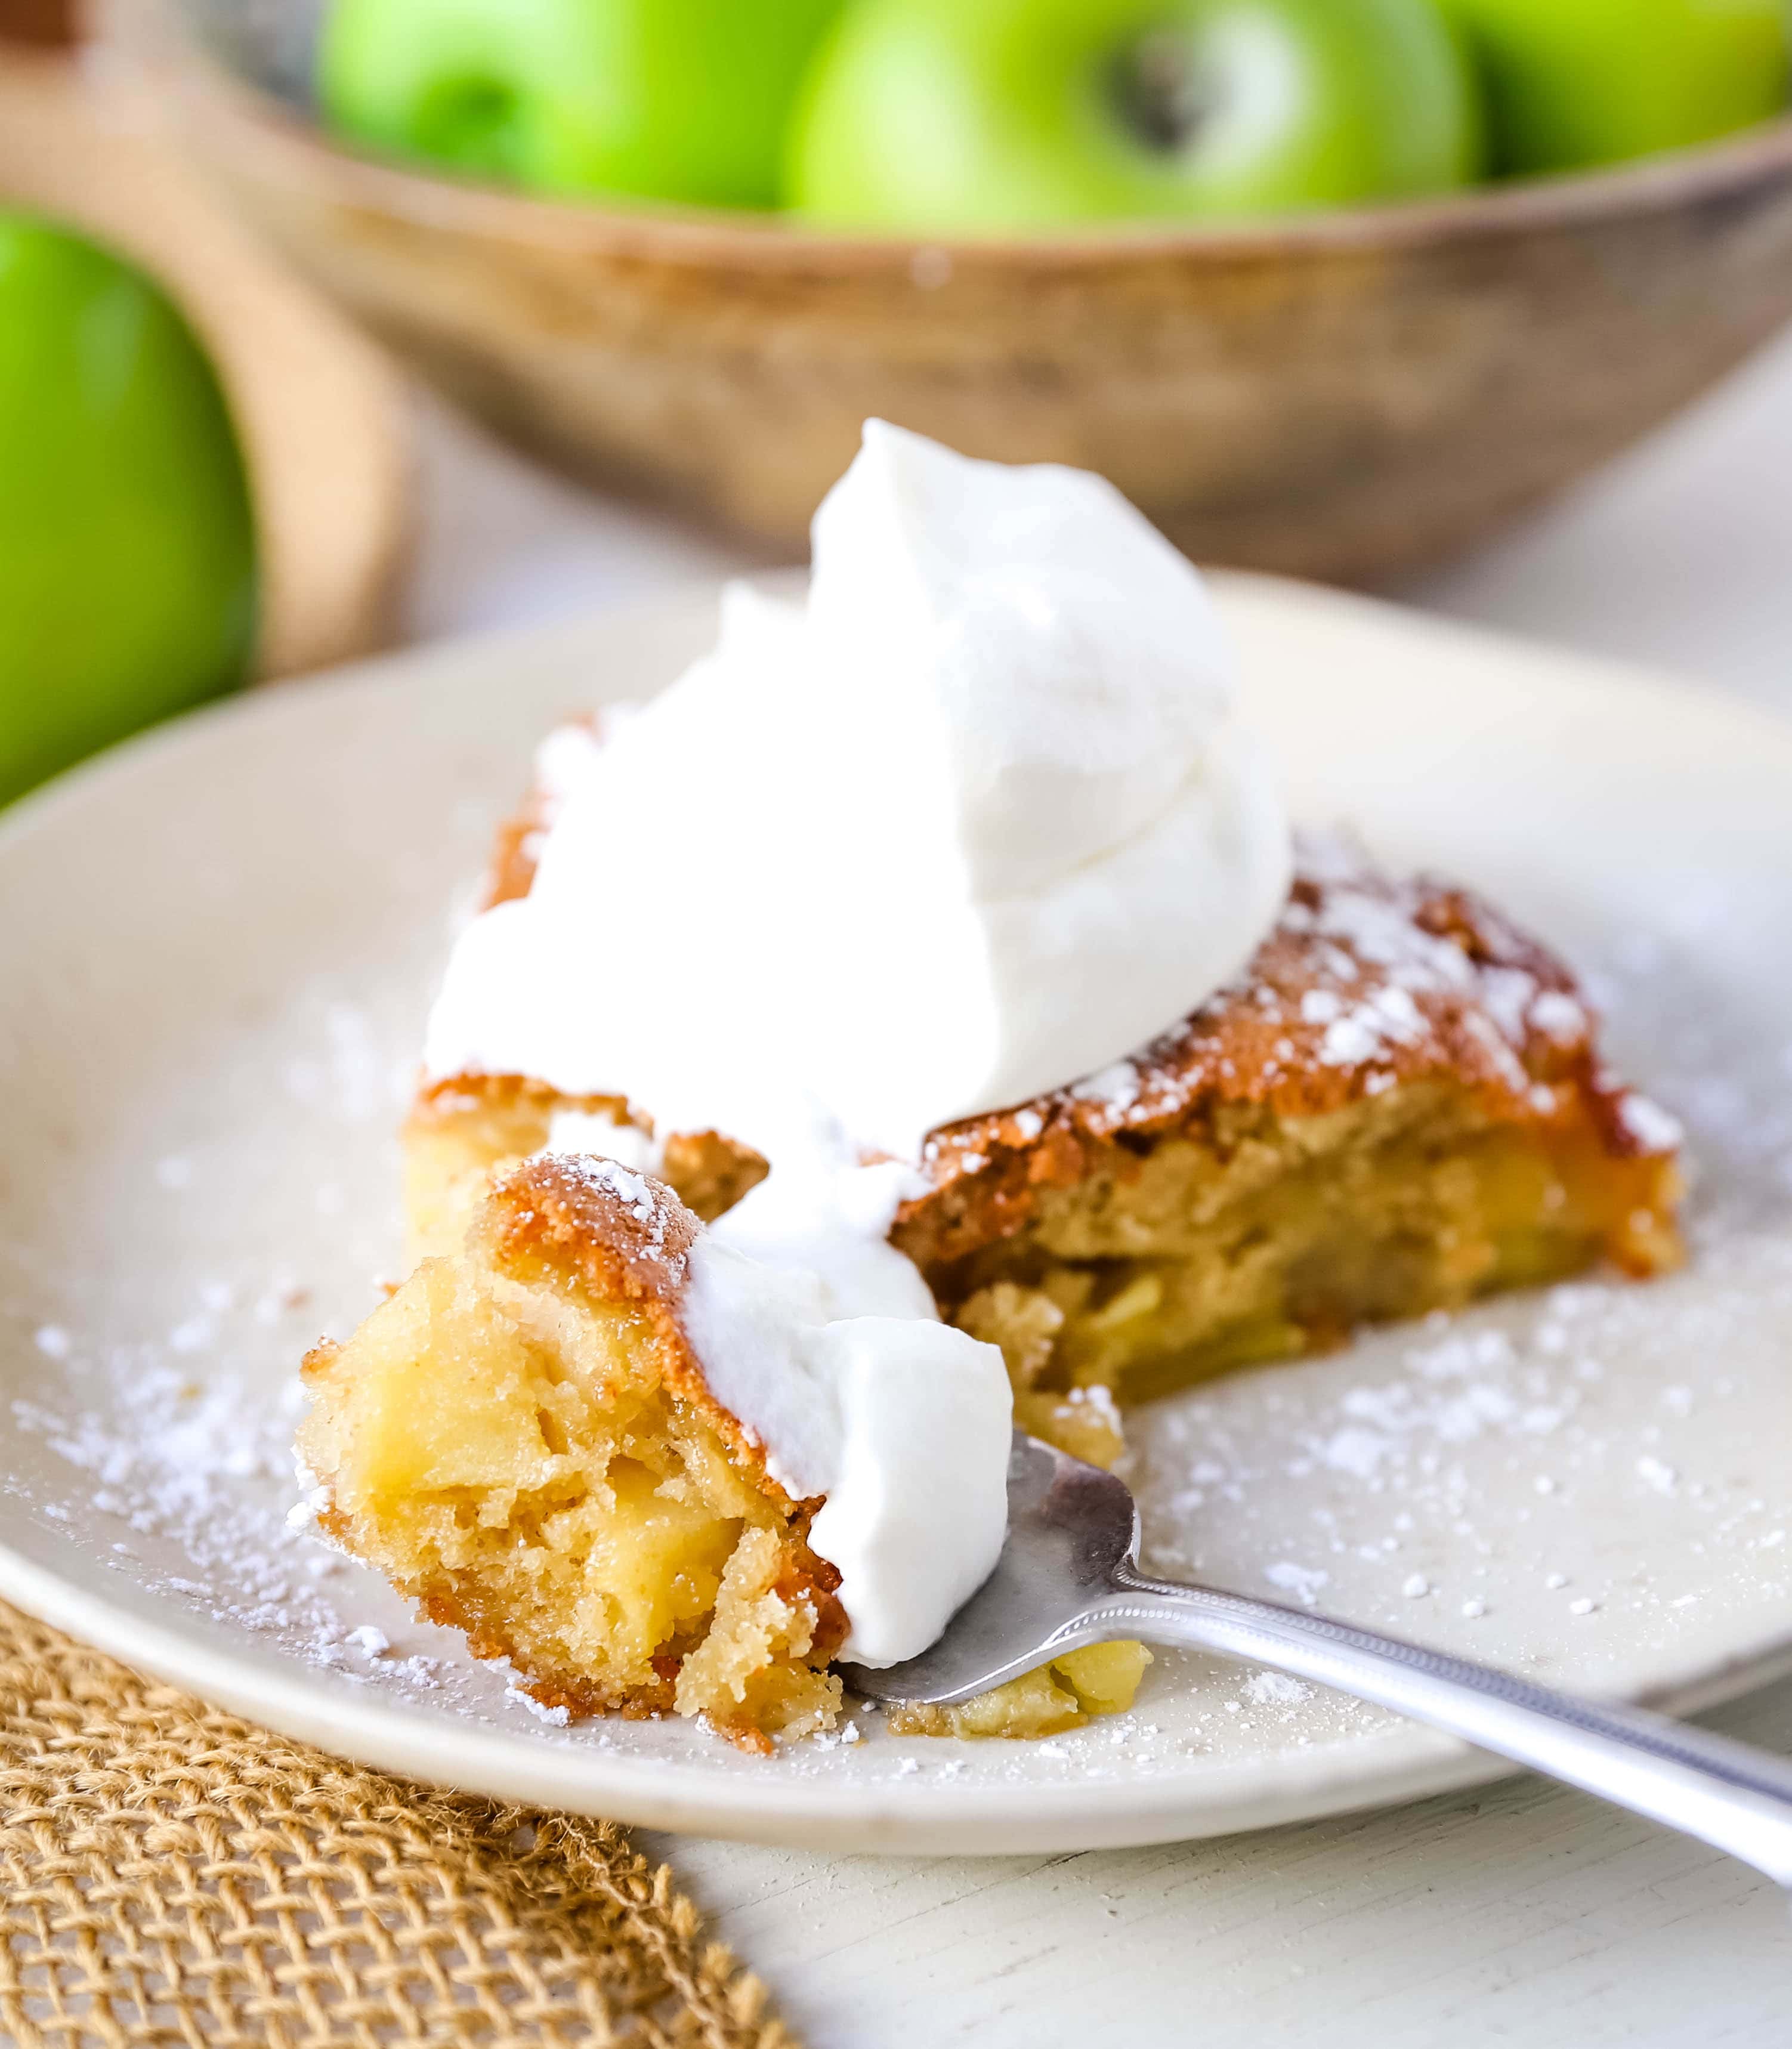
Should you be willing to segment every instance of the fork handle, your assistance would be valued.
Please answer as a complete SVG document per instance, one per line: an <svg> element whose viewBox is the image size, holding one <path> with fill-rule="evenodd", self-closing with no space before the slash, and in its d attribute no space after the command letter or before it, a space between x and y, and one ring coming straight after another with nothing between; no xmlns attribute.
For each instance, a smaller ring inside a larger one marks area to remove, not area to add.
<svg viewBox="0 0 1792 2049"><path fill-rule="evenodd" d="M1792 1763L1751 1747L1641 1709L1574 1698L1506 1674L1309 1612L1250 1598L1149 1578L1127 1561L1114 1573L1112 1592L1090 1606L1076 1632L1083 1642L1129 1637L1191 1647L1271 1666L1389 1708L1706 1842L1752 1865L1783 1887L1792 1887Z"/></svg>

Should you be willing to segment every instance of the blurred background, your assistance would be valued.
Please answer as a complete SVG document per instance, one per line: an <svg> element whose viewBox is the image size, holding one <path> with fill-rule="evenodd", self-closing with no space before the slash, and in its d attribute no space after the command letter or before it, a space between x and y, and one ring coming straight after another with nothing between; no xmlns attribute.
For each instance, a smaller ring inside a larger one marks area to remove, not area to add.
<svg viewBox="0 0 1792 2049"><path fill-rule="evenodd" d="M808 516L876 413L989 457L1075 462L1107 473L1198 560L1325 579L1706 676L1790 706L1792 154L1786 0L148 0L113 8L0 0L0 803L137 729L257 678L289 676L400 641L531 622L750 565L802 559Z"/></svg>

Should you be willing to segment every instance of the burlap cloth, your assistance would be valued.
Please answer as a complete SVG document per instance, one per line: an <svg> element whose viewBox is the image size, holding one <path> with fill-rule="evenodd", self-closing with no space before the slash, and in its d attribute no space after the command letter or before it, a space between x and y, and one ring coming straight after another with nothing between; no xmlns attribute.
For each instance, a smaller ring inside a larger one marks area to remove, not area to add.
<svg viewBox="0 0 1792 2049"><path fill-rule="evenodd" d="M412 2043L652 2049L795 2049L791 2036L767 2012L763 1989L702 1927L664 1867L652 1870L613 1825L432 1791L328 1758L134 1674L0 1604L0 2039L18 2049L215 2049Z"/></svg>

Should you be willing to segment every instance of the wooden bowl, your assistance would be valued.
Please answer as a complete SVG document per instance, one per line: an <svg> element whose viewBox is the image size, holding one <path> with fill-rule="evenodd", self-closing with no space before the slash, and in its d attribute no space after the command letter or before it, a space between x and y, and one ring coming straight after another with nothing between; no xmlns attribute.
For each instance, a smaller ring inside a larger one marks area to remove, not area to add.
<svg viewBox="0 0 1792 2049"><path fill-rule="evenodd" d="M1104 472L1195 557L1339 580L1370 580L1458 551L1580 476L1672 413L1792 317L1792 118L1714 145L1595 174L1478 190L1439 200L1227 228L1176 227L950 244L815 233L767 217L558 203L462 183L356 154L328 141L305 112L305 55L290 9L267 10L290 41L274 49L239 0L187 0L179 66L193 144L242 205L302 269L438 383L519 441L607 485L637 489L713 517L779 551L799 551L816 501L851 457L864 417L877 414L993 458L1065 461Z"/></svg>

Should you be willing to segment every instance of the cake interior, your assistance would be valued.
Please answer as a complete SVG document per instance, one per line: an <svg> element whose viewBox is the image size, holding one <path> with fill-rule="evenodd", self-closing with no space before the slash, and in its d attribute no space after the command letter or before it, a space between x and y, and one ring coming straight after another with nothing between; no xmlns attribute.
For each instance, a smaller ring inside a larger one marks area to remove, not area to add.
<svg viewBox="0 0 1792 2049"><path fill-rule="evenodd" d="M1557 1115L1522 1125L1491 1114L1483 1097L1445 1077L1429 1076L1308 1118L1278 1116L1260 1105L1223 1105L1207 1126L1109 1149L1074 1186L1040 1191L1022 1227L955 1260L917 1252L944 1313L971 1334L1001 1347L1017 1389L1035 1392L1104 1386L1127 1405L1159 1397L1226 1370L1331 1348L1360 1324L1459 1308L1483 1295L1562 1279L1607 1258L1635 1275L1655 1272L1676 1258L1672 1163L1655 1157L1614 1157L1596 1125L1565 1095Z"/></svg>
<svg viewBox="0 0 1792 2049"><path fill-rule="evenodd" d="M672 1314L675 1278L604 1258L640 1222L570 1161L528 1161L485 1188L457 1252L428 1258L344 1344L321 1346L305 1363L313 1407L299 1435L300 1452L326 1488L324 1527L439 1621L464 1630L476 1656L508 1658L538 1702L574 1713L698 1715L747 1748L838 1725L842 1682L827 1668L847 1633L834 1569L807 1548L810 1504L792 1502L706 1393ZM915 1732L1000 1736L1049 1734L1129 1705L1149 1655L1138 1646L1099 1645L950 1710L912 1711ZM1058 1401L1092 1451L1118 1448L1098 1404Z"/></svg>

